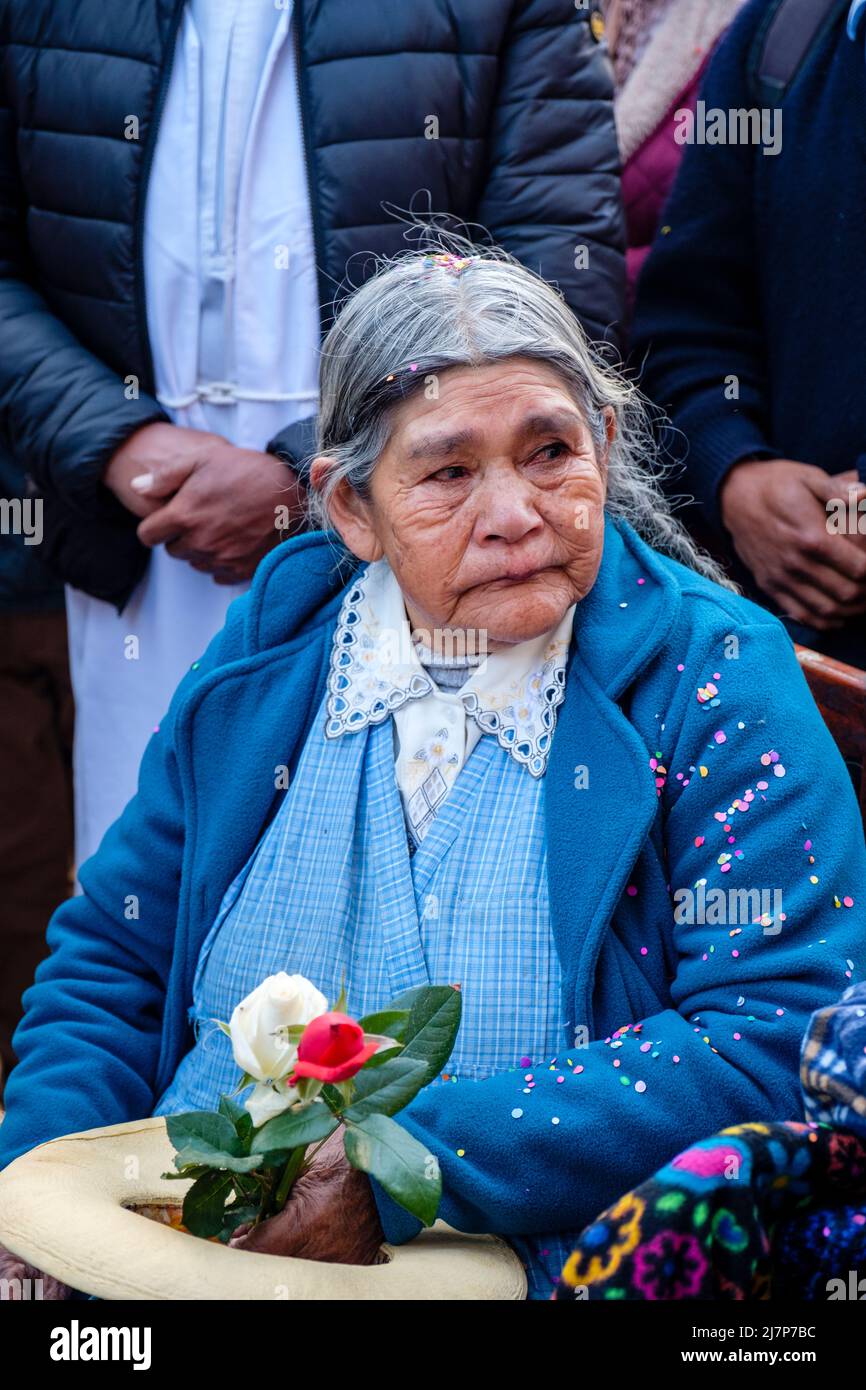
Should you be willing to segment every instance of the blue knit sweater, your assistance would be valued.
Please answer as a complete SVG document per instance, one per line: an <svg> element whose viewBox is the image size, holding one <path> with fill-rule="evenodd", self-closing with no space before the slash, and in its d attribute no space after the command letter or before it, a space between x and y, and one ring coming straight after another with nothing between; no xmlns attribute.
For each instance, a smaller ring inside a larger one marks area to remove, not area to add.
<svg viewBox="0 0 866 1390"><path fill-rule="evenodd" d="M553 1070L536 1070L529 1094L521 1069L421 1092L400 1119L439 1159L445 1184L441 1216L460 1229L515 1234L578 1228L692 1141L736 1121L798 1116L798 1048L809 1017L863 972L866 853L857 808L845 768L809 694L787 635L772 616L652 551L626 526L607 521L603 561L596 585L577 608L566 689L545 778L549 894L570 1029ZM313 533L282 544L259 568L251 591L232 605L225 627L181 684L143 759L138 793L80 873L83 893L59 906L47 930L52 953L38 968L14 1042L20 1061L9 1077L0 1136L0 1166L37 1143L61 1134L148 1115L192 1042L187 1015L198 952L224 893L276 809L274 767L294 767L323 691L342 586L328 539ZM783 906L770 923L677 919L671 894L703 888L780 890ZM404 1241L418 1226L380 1191L377 1195L387 1238Z"/></svg>

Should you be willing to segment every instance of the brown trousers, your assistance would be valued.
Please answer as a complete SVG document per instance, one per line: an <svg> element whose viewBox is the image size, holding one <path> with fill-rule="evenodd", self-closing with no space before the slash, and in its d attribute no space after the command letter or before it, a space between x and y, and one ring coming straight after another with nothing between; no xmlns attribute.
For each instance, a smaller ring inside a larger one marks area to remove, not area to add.
<svg viewBox="0 0 866 1390"><path fill-rule="evenodd" d="M46 955L45 930L53 910L70 894L73 850L72 795L72 764L73 700L69 679L65 614L61 611L28 614L0 612L0 1097L4 1080L15 1061L10 1040L22 1013L20 996L31 983L38 962Z"/></svg>

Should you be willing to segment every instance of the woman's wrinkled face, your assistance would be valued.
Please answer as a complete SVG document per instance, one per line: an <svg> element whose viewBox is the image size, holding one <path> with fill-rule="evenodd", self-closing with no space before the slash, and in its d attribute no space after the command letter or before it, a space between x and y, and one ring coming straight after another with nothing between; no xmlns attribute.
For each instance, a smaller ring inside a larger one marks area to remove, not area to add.
<svg viewBox="0 0 866 1390"><path fill-rule="evenodd" d="M585 596L594 584L602 557L606 456L599 459L589 430L563 381L552 367L527 359L513 359L504 363L449 369L438 378L438 399L428 400L421 390L393 409L393 432L373 475L369 500L360 499L345 482L334 492L332 520L353 553L367 561L386 556L401 587L413 629L468 629L484 633L490 650L531 639L555 627L571 605ZM328 464L317 460L312 478L318 482ZM613 415L610 411L609 440L613 437Z"/></svg>

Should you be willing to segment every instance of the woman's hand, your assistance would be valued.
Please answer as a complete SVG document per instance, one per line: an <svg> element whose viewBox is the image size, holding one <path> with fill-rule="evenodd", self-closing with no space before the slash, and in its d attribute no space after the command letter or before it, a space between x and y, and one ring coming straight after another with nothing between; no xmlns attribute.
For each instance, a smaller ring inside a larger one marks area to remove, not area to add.
<svg viewBox="0 0 866 1390"><path fill-rule="evenodd" d="M28 1298L33 1300L54 1301L68 1299L72 1292L70 1288L60 1281L43 1273L0 1245L0 1297L13 1301L23 1301ZM31 1281L28 1292L27 1280Z"/></svg>
<svg viewBox="0 0 866 1390"><path fill-rule="evenodd" d="M284 1209L255 1228L239 1227L230 1240L231 1245L248 1250L327 1262L369 1265L374 1263L384 1237L368 1176L351 1166L345 1158L342 1135L339 1129L316 1154L308 1171L297 1180Z"/></svg>

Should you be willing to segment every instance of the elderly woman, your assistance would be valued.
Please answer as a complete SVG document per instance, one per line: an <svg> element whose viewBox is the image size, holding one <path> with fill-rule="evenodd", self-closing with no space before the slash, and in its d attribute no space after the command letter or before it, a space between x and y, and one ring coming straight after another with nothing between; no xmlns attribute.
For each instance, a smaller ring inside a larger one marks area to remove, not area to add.
<svg viewBox="0 0 866 1390"><path fill-rule="evenodd" d="M142 762L139 791L80 874L83 894L59 907L48 930L52 951L27 994L0 1142L0 1162L54 1135L146 1115L209 1107L237 1078L227 1038L197 1024L222 1017L268 973L302 972L333 998L345 976L349 1010L360 1016L417 983L460 983L465 1019L446 1075L413 1100L400 1119L440 1161L444 1188L441 1216L459 1230L503 1233L525 1260L531 1297L547 1297L579 1230L610 1202L694 1139L739 1119L790 1115L798 1094L798 1046L808 1018L860 967L866 855L851 784L779 622L721 585L670 516L642 465L647 436L635 390L598 362L560 296L533 274L496 253L464 257L445 251L399 257L348 301L323 346L319 453L312 470L315 512L326 527L280 545L181 685ZM403 1243L420 1228L384 1191L326 1146L282 1213L247 1238L259 1247L333 1260L371 1260L381 1239Z"/></svg>

